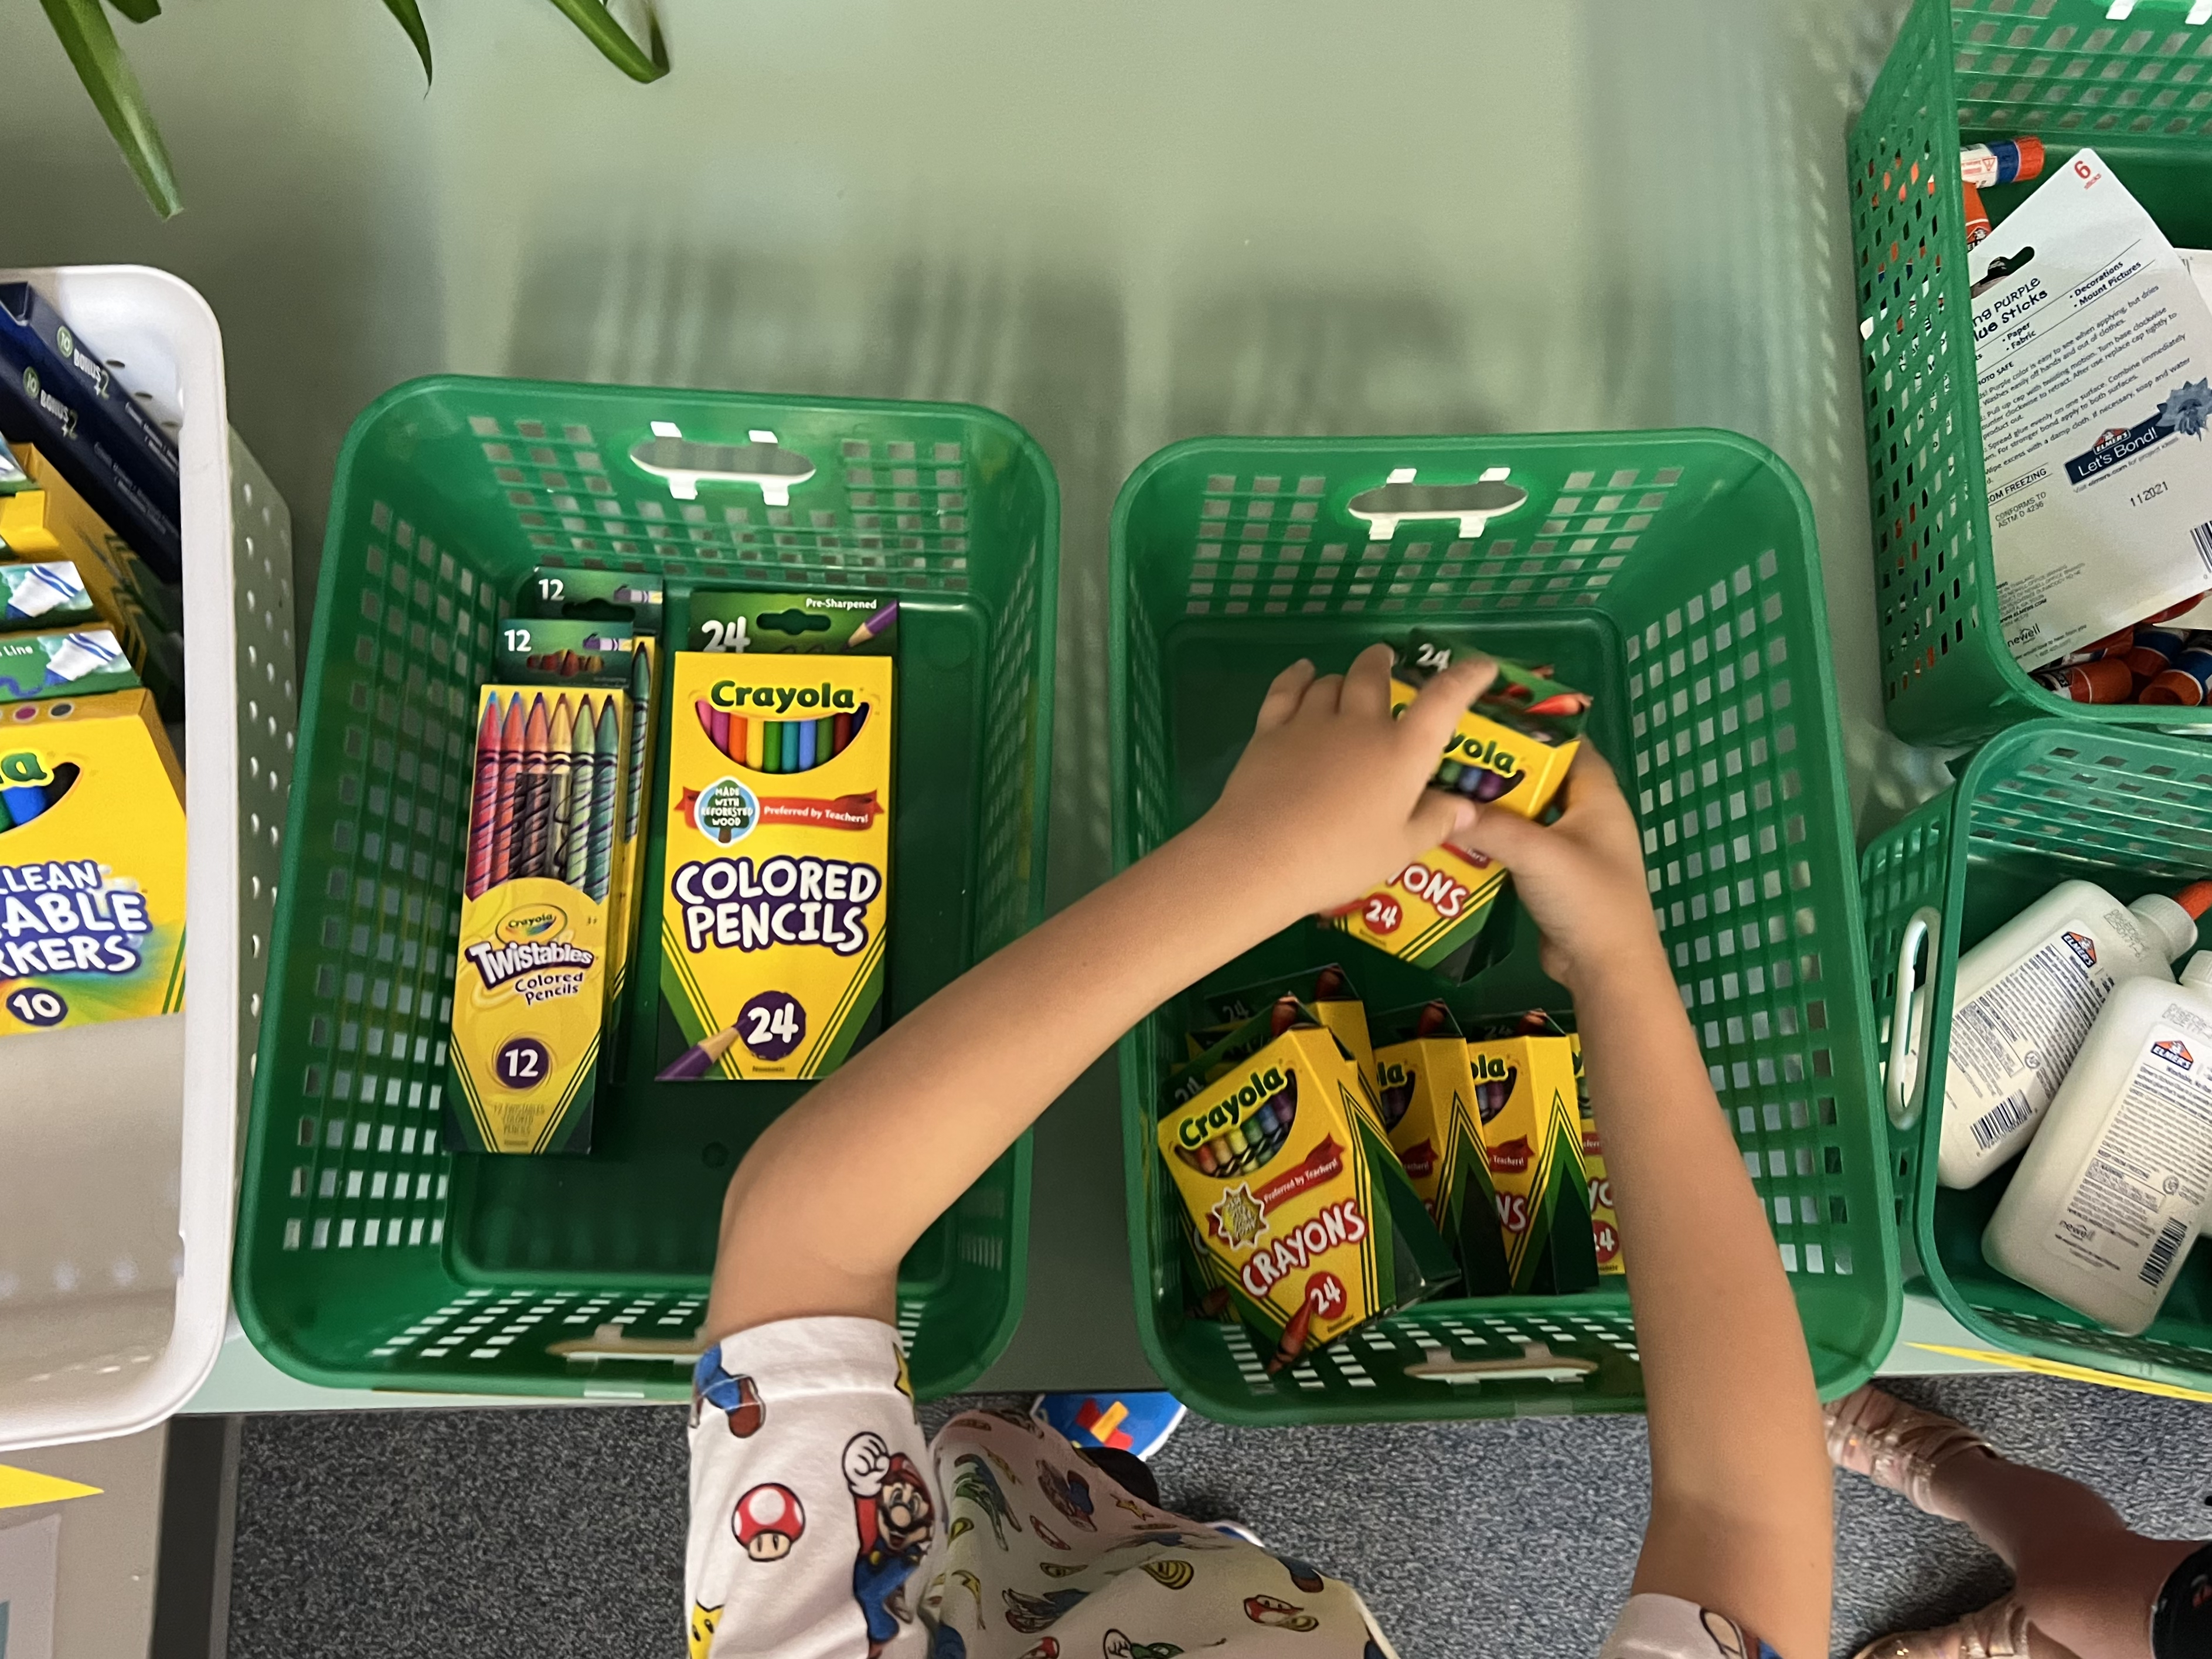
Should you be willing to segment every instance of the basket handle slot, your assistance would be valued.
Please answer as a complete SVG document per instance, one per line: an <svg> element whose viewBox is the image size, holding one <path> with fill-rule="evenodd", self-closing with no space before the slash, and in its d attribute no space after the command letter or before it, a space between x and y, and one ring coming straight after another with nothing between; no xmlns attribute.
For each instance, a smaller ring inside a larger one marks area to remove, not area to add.
<svg viewBox="0 0 2212 1659"><path fill-rule="evenodd" d="M657 1361L690 1366L707 1348L697 1330L687 1337L667 1339L641 1338L630 1335L625 1327L610 1322L597 1327L590 1337L565 1340L548 1345L547 1352L563 1358L593 1363L605 1360Z"/></svg>
<svg viewBox="0 0 2212 1659"><path fill-rule="evenodd" d="M1425 1347L1423 1359L1403 1369L1408 1377L1455 1385L1495 1381L1539 1381L1577 1384L1598 1370L1597 1362L1579 1357L1555 1355L1545 1343L1526 1343L1519 1358L1494 1359L1462 1359L1441 1347Z"/></svg>
<svg viewBox="0 0 2212 1659"><path fill-rule="evenodd" d="M1885 1082L1886 1104L1890 1122L1899 1131L1911 1130L1918 1121L1924 1103L1925 1082L1922 1066L1929 1015L1929 987L1918 981L1917 961L1924 945L1929 952L1929 984L1935 979L1934 952L1942 928L1940 911L1923 905L1908 919L1899 941L1894 1004L1892 1011L1890 1048Z"/></svg>
<svg viewBox="0 0 2212 1659"><path fill-rule="evenodd" d="M1480 538L1490 519L1516 510L1528 501L1528 490L1506 481L1510 469L1500 465L1485 470L1476 483L1451 484L1416 483L1417 468L1407 467L1391 470L1384 483L1352 495L1346 507L1352 516L1368 522L1370 541L1390 540L1402 523L1433 520L1457 520L1459 536L1465 540Z"/></svg>
<svg viewBox="0 0 2212 1659"><path fill-rule="evenodd" d="M665 480L674 500L695 500L702 484L754 486L759 489L766 506L787 507L791 488L811 479L817 471L813 461L799 452L782 447L773 430L752 429L742 445L686 439L675 422L654 421L651 435L631 446L628 458L642 471Z"/></svg>

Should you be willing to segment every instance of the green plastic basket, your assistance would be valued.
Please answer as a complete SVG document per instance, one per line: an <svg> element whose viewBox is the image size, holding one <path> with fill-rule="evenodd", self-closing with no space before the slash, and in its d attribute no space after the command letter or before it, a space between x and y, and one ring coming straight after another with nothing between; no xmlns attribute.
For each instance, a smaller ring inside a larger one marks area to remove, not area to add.
<svg viewBox="0 0 2212 1659"><path fill-rule="evenodd" d="M2075 721L2051 720L2018 726L1991 740L1966 763L1955 785L1868 846L1861 861L1874 997L1886 1045L1894 1020L1901 949L1915 915L1929 909L1928 994L1933 1010L1950 1009L1959 955L2064 879L2093 880L2127 902L2148 890L2170 890L2212 870L2212 751L2199 742ZM2016 1162L1969 1191L1936 1185L1942 1085L1948 1059L1948 1018L1931 1018L1917 1076L1927 1101L1899 1101L1891 1134L1900 1230L1917 1249L1917 1271L1958 1322L1996 1348L2135 1379L2212 1389L2212 1255L2199 1249L2183 1267L2159 1320L2141 1337L2120 1337L1989 1267L1981 1254L1981 1234L2018 1166Z"/></svg>
<svg viewBox="0 0 2212 1659"><path fill-rule="evenodd" d="M2009 655L1997 624L1958 152L1962 143L2037 134L2049 150L2046 176L2081 147L2094 146L2179 246L2212 247L2212 23L2191 27L2179 0L2140 0L2124 21L2108 18L2108 0L1917 0L1850 135L1849 159L1884 699L1889 726L1908 741L1967 743L2023 719L2057 715L2093 723L2177 726L2212 723L2212 708L2081 707L2039 687ZM1999 219L2036 187L2033 183L1984 191L1987 210Z"/></svg>
<svg viewBox="0 0 2212 1659"><path fill-rule="evenodd" d="M454 1158L440 1115L471 750L465 712L489 670L495 623L538 563L657 573L674 599L687 584L894 591L901 599L899 747L888 1012L906 1011L1042 916L1058 540L1058 490L1048 461L1018 426L976 408L441 377L398 386L361 416L341 453L306 672L297 772L242 1184L234 1286L241 1320L261 1351L292 1374L322 1384L558 1395L682 1397L714 1250L721 1193L738 1158L805 1085L653 1083L659 932L647 915L630 983L628 1058L600 1082L593 1152L583 1158ZM941 1394L971 1381L1009 1340L1021 1307L1030 1152L1025 1140L1000 1158L915 1248L902 1268L897 1311L918 1390ZM690 501L629 459L659 422L696 442L742 444L763 429L817 468L777 507L754 484L705 483ZM658 890L659 836L650 842L647 892Z"/></svg>
<svg viewBox="0 0 2212 1659"><path fill-rule="evenodd" d="M1724 431L1508 437L1194 440L1156 454L1123 487L1111 523L1115 856L1125 866L1193 821L1218 795L1271 675L1301 653L1336 669L1370 641L1401 642L1414 626L1451 631L1596 694L1590 731L1637 801L1660 920L1684 999L1796 1289L1821 1387L1832 1395L1863 1382L1892 1342L1902 1306L1825 611L1813 520L1798 481L1768 450ZM1626 1293L1433 1302L1377 1322L1271 1379L1243 1330L1188 1316L1176 1208L1152 1140L1159 1089L1191 1011L1171 1006L1129 1032L1121 1048L1127 1202L1139 1330L1152 1363L1176 1395L1213 1418L1238 1422L1413 1419L1642 1409L1643 1383ZM1454 521L1407 520L1383 541L1346 510L1352 497L1410 466L1418 483L1466 484L1500 467L1528 501L1470 540ZM1336 935L1297 927L1224 972L1220 982L1339 956L1372 1009L1432 996L1438 981ZM1447 998L1462 1016L1567 1002L1535 966L1535 939L1524 917L1510 957ZM1459 1369L1451 1384L1407 1375L1423 1362Z"/></svg>

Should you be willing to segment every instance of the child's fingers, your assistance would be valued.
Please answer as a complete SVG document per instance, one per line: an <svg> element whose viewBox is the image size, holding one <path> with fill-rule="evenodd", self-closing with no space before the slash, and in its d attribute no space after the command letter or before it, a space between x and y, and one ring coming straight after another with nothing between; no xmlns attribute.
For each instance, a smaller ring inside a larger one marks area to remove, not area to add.
<svg viewBox="0 0 2212 1659"><path fill-rule="evenodd" d="M1393 654L1388 645L1378 642L1360 652L1345 678L1340 708L1346 714L1364 718L1376 718L1388 714L1390 699L1390 680Z"/></svg>
<svg viewBox="0 0 2212 1659"><path fill-rule="evenodd" d="M1431 756L1441 756L1460 716L1497 678L1497 664L1489 659L1477 656L1463 659L1431 678L1399 720L1407 742Z"/></svg>
<svg viewBox="0 0 2212 1659"><path fill-rule="evenodd" d="M1332 715L1338 712L1345 678L1340 674L1318 677L1311 682L1297 708L1295 718L1303 720Z"/></svg>
<svg viewBox="0 0 2212 1659"><path fill-rule="evenodd" d="M1264 732L1285 724L1295 714L1307 690L1315 678L1316 667L1310 659L1302 658L1282 671L1273 681L1261 703L1255 722L1255 732Z"/></svg>
<svg viewBox="0 0 2212 1659"><path fill-rule="evenodd" d="M1411 828L1418 833L1419 847L1428 850L1451 842L1458 842L1473 825L1480 809L1463 796L1439 789L1425 789L1411 820Z"/></svg>
<svg viewBox="0 0 2212 1659"><path fill-rule="evenodd" d="M1503 809L1478 809L1472 822L1448 837L1457 847L1483 854L1512 870L1534 872L1559 853L1550 830Z"/></svg>

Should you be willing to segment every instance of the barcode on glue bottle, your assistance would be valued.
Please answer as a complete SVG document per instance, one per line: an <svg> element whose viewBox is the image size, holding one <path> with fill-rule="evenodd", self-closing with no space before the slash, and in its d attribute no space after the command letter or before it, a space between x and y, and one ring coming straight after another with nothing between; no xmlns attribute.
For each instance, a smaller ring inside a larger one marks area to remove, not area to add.
<svg viewBox="0 0 2212 1659"><path fill-rule="evenodd" d="M2190 533L2197 552L2208 574L2212 574L2212 520L2192 528Z"/></svg>
<svg viewBox="0 0 2212 1659"><path fill-rule="evenodd" d="M2174 1263L2188 1230L2185 1223L2177 1219L2167 1222L2154 1242L2139 1273L2142 1282L2154 1288L2160 1285Z"/></svg>
<svg viewBox="0 0 2212 1659"><path fill-rule="evenodd" d="M2033 1115L2024 1094L2017 1093L2007 1097L1996 1106L1972 1123L1971 1133L1978 1150L1988 1151L2005 1135L2029 1122Z"/></svg>

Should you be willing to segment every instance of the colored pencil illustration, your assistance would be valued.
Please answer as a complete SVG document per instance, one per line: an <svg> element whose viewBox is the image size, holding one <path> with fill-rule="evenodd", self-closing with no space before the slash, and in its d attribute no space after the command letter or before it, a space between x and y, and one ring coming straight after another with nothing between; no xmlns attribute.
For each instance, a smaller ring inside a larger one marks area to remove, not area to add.
<svg viewBox="0 0 2212 1659"><path fill-rule="evenodd" d="M565 867L570 792L572 787L574 732L569 699L564 693L556 699L549 733L550 743L548 761L549 787L546 847L538 874L560 878Z"/></svg>
<svg viewBox="0 0 2212 1659"><path fill-rule="evenodd" d="M514 874L520 877L541 875L544 867L550 794L550 727L545 701L541 692L535 696L527 718L516 806L517 848L514 859Z"/></svg>
<svg viewBox="0 0 2212 1659"><path fill-rule="evenodd" d="M474 786L471 801L465 892L471 900L481 895L489 884L493 835L499 787L501 754L500 741L501 707L496 692L486 697L477 734Z"/></svg>
<svg viewBox="0 0 2212 1659"><path fill-rule="evenodd" d="M765 770L764 756L765 739L769 722L764 720L753 720L749 722L743 763L756 771Z"/></svg>
<svg viewBox="0 0 2212 1659"><path fill-rule="evenodd" d="M595 716L590 697L581 699L574 729L568 814L560 878L580 890L585 886L587 875L598 774L601 769L595 732Z"/></svg>
<svg viewBox="0 0 2212 1659"><path fill-rule="evenodd" d="M739 1026L733 1025L694 1045L656 1074L656 1081L694 1080L705 1076L712 1071L739 1036Z"/></svg>
<svg viewBox="0 0 2212 1659"><path fill-rule="evenodd" d="M602 762L595 769L590 848L584 890L593 900L605 900L608 891L617 799L622 732L613 701L610 698L602 706L595 746Z"/></svg>
<svg viewBox="0 0 2212 1659"><path fill-rule="evenodd" d="M797 743L797 758L795 770L811 770L816 763L818 720L800 720L791 723Z"/></svg>
<svg viewBox="0 0 2212 1659"><path fill-rule="evenodd" d="M637 836L645 783L644 773L653 689L650 651L641 645L632 652L632 670L630 690L630 724L624 835L626 842ZM611 757L619 752L603 731L600 736L599 753Z"/></svg>
<svg viewBox="0 0 2212 1659"><path fill-rule="evenodd" d="M891 601L875 612L854 629L848 641L848 648L857 647L888 630L896 621L899 607L896 601Z"/></svg>
<svg viewBox="0 0 2212 1659"><path fill-rule="evenodd" d="M514 875L515 811L524 744L524 714L522 698L519 692L511 699L502 722L498 767L498 777L487 886L496 886Z"/></svg>

